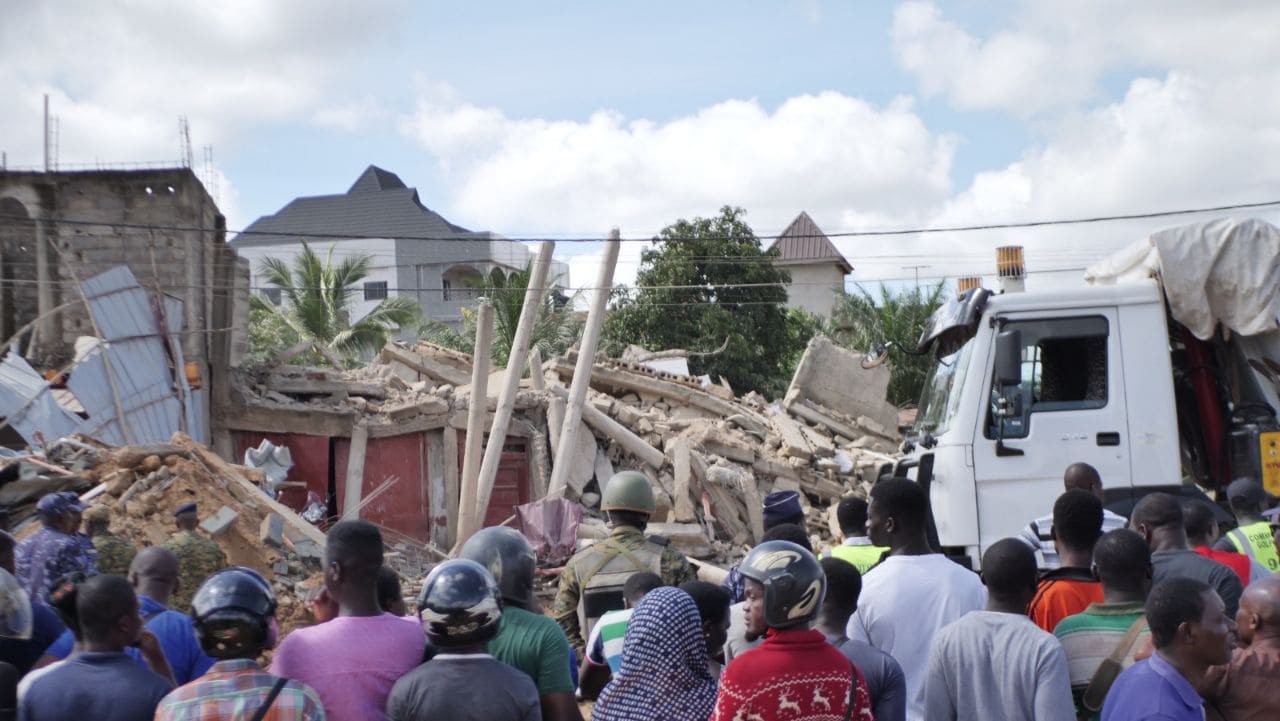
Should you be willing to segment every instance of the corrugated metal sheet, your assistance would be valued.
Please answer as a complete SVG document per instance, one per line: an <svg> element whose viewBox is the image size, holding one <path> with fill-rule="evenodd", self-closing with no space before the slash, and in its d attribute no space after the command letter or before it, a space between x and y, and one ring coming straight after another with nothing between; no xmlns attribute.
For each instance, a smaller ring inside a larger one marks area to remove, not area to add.
<svg viewBox="0 0 1280 721"><path fill-rule="evenodd" d="M128 267L118 267L84 281L81 286L104 342L84 352L68 377L67 387L84 409L88 418L81 420L59 407L44 383L26 361L12 353L0 368L0 416L16 415L12 425L31 443L34 431L40 431L51 440L77 431L111 444L166 442L175 431L183 430L197 440L207 442L209 433L204 423L204 395L191 389L186 380L179 334L183 323L183 302L167 295L157 300L139 284ZM25 412L19 409L35 394L44 394L48 400L37 399ZM162 329L159 308L163 308L164 325ZM114 380L118 398L111 388Z"/></svg>
<svg viewBox="0 0 1280 721"><path fill-rule="evenodd" d="M48 383L21 356L11 351L0 364L0 413L23 438L34 444L35 433L41 432L48 441L73 433L80 420L61 407L50 391Z"/></svg>

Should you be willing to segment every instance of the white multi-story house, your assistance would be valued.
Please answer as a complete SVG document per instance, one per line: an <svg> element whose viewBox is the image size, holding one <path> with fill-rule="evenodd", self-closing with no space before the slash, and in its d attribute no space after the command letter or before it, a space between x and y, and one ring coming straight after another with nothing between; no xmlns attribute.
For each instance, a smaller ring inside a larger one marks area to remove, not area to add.
<svg viewBox="0 0 1280 721"><path fill-rule="evenodd" d="M479 293L473 286L497 268L507 273L525 268L534 255L525 245L489 232L471 231L450 222L421 203L417 190L406 186L398 175L370 165L345 194L296 198L278 212L255 220L231 242L239 254L251 262L252 288L279 303L279 292L264 281L262 259L276 257L291 266L305 241L321 258L332 252L335 262L346 256L360 254L372 256L371 270L351 303L352 321L364 315L390 294L415 297L425 317L456 325L461 319L461 309L474 304ZM564 285L568 280L567 264L554 260L549 273L553 284Z"/></svg>
<svg viewBox="0 0 1280 721"><path fill-rule="evenodd" d="M835 309L837 296L844 288L845 277L854 269L805 211L802 211L770 247L778 249L779 253L773 264L786 269L791 274L791 282L787 289L789 307L799 308L820 316L830 317Z"/></svg>

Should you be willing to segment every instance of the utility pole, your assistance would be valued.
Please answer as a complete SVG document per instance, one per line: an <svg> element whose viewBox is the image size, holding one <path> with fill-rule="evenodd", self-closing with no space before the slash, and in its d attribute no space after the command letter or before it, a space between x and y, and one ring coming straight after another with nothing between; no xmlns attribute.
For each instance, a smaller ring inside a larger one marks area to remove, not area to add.
<svg viewBox="0 0 1280 721"><path fill-rule="evenodd" d="M926 269L932 267L929 265L910 265L906 266L902 266L902 269L907 270L914 270L915 283L916 287L919 287L919 282L920 278L919 271L922 269Z"/></svg>
<svg viewBox="0 0 1280 721"><path fill-rule="evenodd" d="M48 173L50 170L50 130L49 107L49 97L47 93L43 96L43 123L44 155L44 172Z"/></svg>

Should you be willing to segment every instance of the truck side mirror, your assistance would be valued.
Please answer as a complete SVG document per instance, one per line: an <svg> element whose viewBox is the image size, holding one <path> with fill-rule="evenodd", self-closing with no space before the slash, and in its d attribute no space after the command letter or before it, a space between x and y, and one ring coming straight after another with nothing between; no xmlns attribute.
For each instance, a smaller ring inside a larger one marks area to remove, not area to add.
<svg viewBox="0 0 1280 721"><path fill-rule="evenodd" d="M994 368L995 384L1003 390L1021 385L1022 380L1022 342L1020 330L1012 330L999 333L996 337L996 352Z"/></svg>

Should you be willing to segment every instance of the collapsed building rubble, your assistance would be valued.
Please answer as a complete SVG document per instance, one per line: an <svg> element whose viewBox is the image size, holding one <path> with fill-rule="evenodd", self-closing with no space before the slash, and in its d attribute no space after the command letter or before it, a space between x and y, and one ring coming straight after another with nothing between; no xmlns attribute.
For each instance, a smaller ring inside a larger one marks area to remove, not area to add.
<svg viewBox="0 0 1280 721"><path fill-rule="evenodd" d="M84 502L105 504L114 511L110 530L141 547L163 544L174 531L173 511L186 503L197 502L204 520L200 527L221 547L230 564L250 567L271 578L280 602L278 619L285 630L310 622L302 597L304 581L320 569L324 539L322 531L276 501L261 488L262 473L227 462L183 433L176 433L168 443L113 448L82 437L63 439L50 445L44 457L29 456L12 459L0 472L10 476L0 490L0 503L9 503L10 524L21 538L35 532L34 503L43 494L60 490L81 491ZM23 473L23 466L37 462L35 470Z"/></svg>
<svg viewBox="0 0 1280 721"><path fill-rule="evenodd" d="M599 359L593 365L577 443L559 459L561 426L577 360L575 351L543 363L533 354L534 375L522 379L514 403L515 413L509 434L526 438L531 501L546 497L554 465L569 464L564 497L580 503L586 511L578 535L587 541L604 533L598 508L602 483L616 470L635 467L650 477L659 507L650 528L691 556L717 564L729 563L763 534L762 498L773 490L799 490L813 533L828 536L830 525L826 507L848 493L865 493L897 447L896 409L884 401L888 368L862 369L857 356L837 348L821 337L810 345L784 402L771 404L756 392L737 397L729 387L658 369L643 362ZM419 431L445 430L453 443L466 431L471 403L471 356L422 342L412 345L390 343L369 365L351 370L277 366L240 374L236 391L246 417L306 417L313 427L356 441ZM459 503L459 459L449 457L444 465L443 500L443 514L432 513L431 541L441 550L453 544ZM492 417L505 368L491 372L485 402L488 419ZM516 516L514 504L490 519ZM343 488L333 488L340 502L348 495ZM337 472L338 481L361 477ZM378 484L365 477L365 489Z"/></svg>

